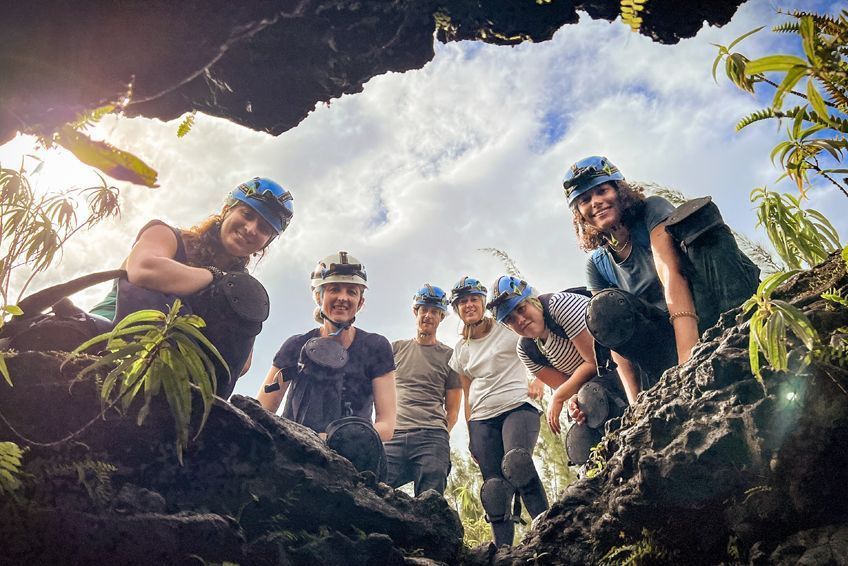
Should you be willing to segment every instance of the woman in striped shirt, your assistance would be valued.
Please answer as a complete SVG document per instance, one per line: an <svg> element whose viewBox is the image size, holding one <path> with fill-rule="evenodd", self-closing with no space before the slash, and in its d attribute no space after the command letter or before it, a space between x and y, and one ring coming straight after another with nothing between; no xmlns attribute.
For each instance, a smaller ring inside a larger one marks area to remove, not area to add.
<svg viewBox="0 0 848 566"><path fill-rule="evenodd" d="M626 403L622 385L635 396L638 386L631 379L619 381L618 375L612 371L600 375L596 361L594 340L586 327L585 312L590 298L582 294L568 291L538 296L526 282L514 277L504 275L496 281L488 306L497 321L509 327L522 338L517 345L518 356L532 374L555 390L548 410L547 419L552 432L560 433L560 417L564 404L568 403L570 416L580 425L587 423L592 428L598 429L608 417L621 412ZM589 382L599 384L606 396L607 415L586 415L577 402L578 392ZM576 464L580 459L572 457Z"/></svg>

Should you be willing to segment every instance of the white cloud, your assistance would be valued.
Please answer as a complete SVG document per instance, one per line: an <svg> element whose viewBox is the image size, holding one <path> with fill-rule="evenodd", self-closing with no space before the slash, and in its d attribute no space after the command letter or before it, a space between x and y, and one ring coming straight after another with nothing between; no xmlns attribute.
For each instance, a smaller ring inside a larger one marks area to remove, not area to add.
<svg viewBox="0 0 848 566"><path fill-rule="evenodd" d="M142 119L110 121L98 130L113 143L138 153L159 169L161 189L126 187L122 192L124 219L102 226L67 249L63 266L38 282L43 285L73 274L115 267L126 252L136 232L148 218L163 218L182 226L191 225L218 208L227 189L256 174L275 178L295 194L295 222L255 270L272 297L272 315L256 345L253 369L237 386L237 393L254 394L280 343L289 335L312 328L308 275L318 258L341 249L349 250L368 267L370 288L359 325L395 339L413 335L410 303L413 292L426 281L447 288L466 273L489 282L504 269L497 259L477 248L496 247L510 254L535 287L550 291L582 283L584 255L577 249L559 182L569 163L596 152L609 156L630 179L658 181L692 196L712 194L732 225L752 235L754 220L747 197L750 190L778 177L767 158L777 136L768 125L733 134L734 121L756 108L756 102L720 79L717 86L709 76L717 42L726 44L756 26L775 19L769 2L744 3L734 20L724 29L708 29L676 46L659 46L621 26L582 18L580 25L562 28L550 42L507 48L469 43L436 45L436 58L422 70L373 78L361 93L320 105L294 130L275 138L201 115L187 138L176 139L177 124ZM845 202L832 192L814 199L847 235L845 215L834 214ZM30 140L19 139L0 149L4 163L29 151ZM451 346L456 340L457 319L453 315L441 327L440 338ZM769 48L773 39L764 32L745 41L752 53ZM67 180L91 173L63 164Z"/></svg>

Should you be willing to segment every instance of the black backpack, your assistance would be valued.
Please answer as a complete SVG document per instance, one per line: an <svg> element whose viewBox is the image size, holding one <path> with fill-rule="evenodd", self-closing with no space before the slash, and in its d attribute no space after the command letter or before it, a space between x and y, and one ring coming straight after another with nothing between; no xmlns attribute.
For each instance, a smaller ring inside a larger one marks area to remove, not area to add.
<svg viewBox="0 0 848 566"><path fill-rule="evenodd" d="M112 322L104 318L90 314L73 305L67 297L89 287L109 280L127 276L125 270L112 270L83 276L66 283L55 285L33 294L20 301L17 305L24 313L15 317L0 329L0 349L12 349L20 351L71 351L87 340L112 329ZM44 313L48 308L52 309L52 313Z"/></svg>

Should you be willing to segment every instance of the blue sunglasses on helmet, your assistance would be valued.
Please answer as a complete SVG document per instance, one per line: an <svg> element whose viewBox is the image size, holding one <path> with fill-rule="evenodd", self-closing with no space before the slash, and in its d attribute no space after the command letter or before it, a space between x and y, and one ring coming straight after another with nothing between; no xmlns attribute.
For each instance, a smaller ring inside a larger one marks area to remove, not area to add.
<svg viewBox="0 0 848 566"><path fill-rule="evenodd" d="M487 292L486 287L478 280L471 277L465 276L452 288L450 300L451 304L455 304L459 299L467 295L480 295L484 297L484 302Z"/></svg>
<svg viewBox="0 0 848 566"><path fill-rule="evenodd" d="M599 156L592 156L583 159L572 165L566 173L563 180L563 187L569 206L582 194L604 183L624 180L623 176L617 167L605 157Z"/></svg>
<svg viewBox="0 0 848 566"><path fill-rule="evenodd" d="M293 198L291 193L270 179L257 177L236 187L229 195L228 202L231 205L238 201L254 209L279 235L287 228L293 217Z"/></svg>
<svg viewBox="0 0 848 566"><path fill-rule="evenodd" d="M493 296L485 307L492 312L498 322L502 323L517 306L532 294L532 289L527 282L512 276L500 276L493 286Z"/></svg>
<svg viewBox="0 0 848 566"><path fill-rule="evenodd" d="M419 289L413 298L414 303L413 307L424 306L433 306L446 313L449 302L446 294L441 288L433 286L429 284L425 284L425 286Z"/></svg>

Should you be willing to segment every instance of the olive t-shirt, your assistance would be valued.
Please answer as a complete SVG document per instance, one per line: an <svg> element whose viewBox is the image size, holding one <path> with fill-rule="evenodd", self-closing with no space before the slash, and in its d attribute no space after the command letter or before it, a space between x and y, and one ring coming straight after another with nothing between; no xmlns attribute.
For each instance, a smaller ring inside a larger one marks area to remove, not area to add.
<svg viewBox="0 0 848 566"><path fill-rule="evenodd" d="M632 246L630 255L623 262L617 262L605 248L603 253L608 255L612 268L618 280L618 287L639 297L662 310L667 311L662 285L657 274L649 242L645 245L636 234L637 230L648 234L676 209L669 201L657 196L646 197L643 216L637 219L631 229ZM611 286L601 274L590 256L586 265L587 288L591 291L600 291Z"/></svg>
<svg viewBox="0 0 848 566"><path fill-rule="evenodd" d="M359 416L371 421L374 404L371 380L389 373L395 369L391 345L385 337L356 328L355 338L347 350L348 360L345 366L342 381L342 404L349 402L354 416ZM304 398L304 392L308 389L307 378L299 373L298 363L302 347L309 339L320 336L320 328L316 328L304 334L295 335L286 340L274 358L273 365L282 371L283 380L291 382L282 415L290 420L300 411L300 404L310 397ZM325 430L316 430L316 432L325 432ZM323 423L323 428L330 423Z"/></svg>
<svg viewBox="0 0 848 566"><path fill-rule="evenodd" d="M422 345L411 339L392 342L396 367L397 411L396 431L401 431L419 428L447 430L445 403L447 390L461 388L458 374L448 365L453 349L439 342L432 345Z"/></svg>

